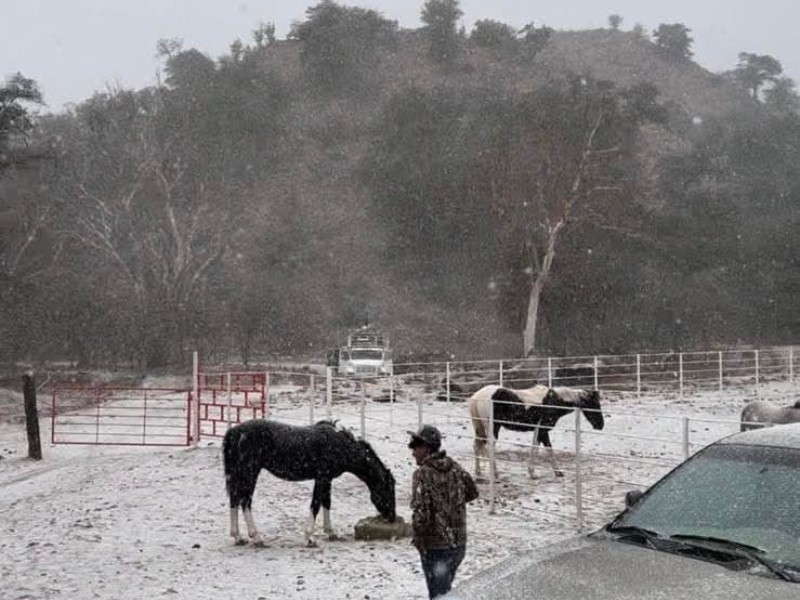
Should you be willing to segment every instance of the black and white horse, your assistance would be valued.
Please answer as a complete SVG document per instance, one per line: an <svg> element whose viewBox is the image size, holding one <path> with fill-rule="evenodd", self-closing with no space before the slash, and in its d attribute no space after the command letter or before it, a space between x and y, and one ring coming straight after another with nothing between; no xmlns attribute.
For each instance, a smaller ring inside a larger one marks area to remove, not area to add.
<svg viewBox="0 0 800 600"><path fill-rule="evenodd" d="M321 421L311 426L294 426L270 420L251 420L235 426L227 431L223 441L223 457L226 486L230 503L230 534L238 545L245 543L239 531L238 510L241 506L250 539L257 545L264 545L251 513L252 498L261 468L282 479L292 481L315 480L308 526L305 533L308 546L314 546L313 531L319 509L323 509L324 531L334 540L335 534L330 521L331 491L332 480L347 472L352 473L367 485L370 491L371 501L383 518L393 522L396 516L395 481L391 472L383 464L369 443L354 436L351 432L337 428L333 422Z"/></svg>
<svg viewBox="0 0 800 600"><path fill-rule="evenodd" d="M800 421L800 400L791 406L779 407L763 401L752 401L745 406L741 413L740 426L740 430L743 431L760 428L769 425L795 423Z"/></svg>
<svg viewBox="0 0 800 600"><path fill-rule="evenodd" d="M521 391L490 384L473 394L468 401L468 406L474 433L475 476L481 476L480 459L485 457L490 434L496 442L501 427L516 431L532 431L533 435L528 470L531 477L535 477L534 464L539 443L547 447L550 463L556 476L563 476L562 472L557 468L549 436L550 431L560 418L579 408L595 430L604 428L604 419L600 403L600 393L594 390L538 385ZM489 432L489 417L493 406L493 431ZM495 462L493 466L495 475L497 471Z"/></svg>

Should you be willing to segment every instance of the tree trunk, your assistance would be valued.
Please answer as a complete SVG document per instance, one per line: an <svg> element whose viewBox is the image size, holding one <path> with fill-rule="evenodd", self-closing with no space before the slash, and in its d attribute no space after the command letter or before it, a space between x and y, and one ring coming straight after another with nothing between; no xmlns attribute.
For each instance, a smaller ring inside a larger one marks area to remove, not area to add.
<svg viewBox="0 0 800 600"><path fill-rule="evenodd" d="M545 276L540 272L533 283L529 295L528 305L524 335L524 356L529 357L535 351L535 339L537 326L539 302L542 290L545 283Z"/></svg>
<svg viewBox="0 0 800 600"><path fill-rule="evenodd" d="M537 326L539 302L544 287L550 274L555 253L555 247L558 234L563 225L563 221L558 221L555 225L547 226L546 248L540 265L533 265L536 275L530 289L526 322L523 338L523 350L525 358L531 356L535 350L535 339Z"/></svg>
<svg viewBox="0 0 800 600"><path fill-rule="evenodd" d="M28 442L28 457L34 460L42 460L42 455L38 415L38 411L34 378L32 373L26 373L23 377L23 392L27 434Z"/></svg>

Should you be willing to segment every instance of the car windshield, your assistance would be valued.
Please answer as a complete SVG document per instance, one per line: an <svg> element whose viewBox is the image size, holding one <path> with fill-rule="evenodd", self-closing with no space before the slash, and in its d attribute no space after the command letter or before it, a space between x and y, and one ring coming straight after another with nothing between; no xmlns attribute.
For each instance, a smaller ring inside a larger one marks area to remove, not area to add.
<svg viewBox="0 0 800 600"><path fill-rule="evenodd" d="M726 444L708 447L653 487L650 492L614 522L612 529L630 527L655 532L661 536L688 536L730 541L760 549L763 558L800 570L800 519L798 514L800 493L800 449Z"/></svg>

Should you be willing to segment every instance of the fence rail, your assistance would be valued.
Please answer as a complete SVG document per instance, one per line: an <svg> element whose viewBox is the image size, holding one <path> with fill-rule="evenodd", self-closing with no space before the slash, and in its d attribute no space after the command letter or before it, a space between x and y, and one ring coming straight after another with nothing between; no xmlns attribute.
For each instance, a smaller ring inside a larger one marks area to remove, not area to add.
<svg viewBox="0 0 800 600"><path fill-rule="evenodd" d="M496 384L519 388L541 381L553 386L568 385L601 390L607 426L602 432L587 427L580 414L560 420L553 435L554 454L564 478L552 478L548 463L538 459L535 473L546 476L531 485L526 467L531 451L531 434L501 433L499 442L490 444L489 454L497 460L499 483L492 472L483 495L490 511L502 500L504 510L535 511L573 522L578 529L597 524L621 508L623 493L633 487L645 487L701 447L739 428L736 418L692 412L691 404L666 402L712 395L720 405L797 394L795 348L764 350L539 358L535 359L399 364L391 376L364 379L336 377L330 368L323 376L310 372L213 373L200 377L195 366L194 390L134 390L58 388L52 397L53 443L141 444L143 440L160 440L169 445L184 445L204 435L220 435L232 424L250 416L246 409L261 408L254 416L268 416L299 425L329 418L391 449L405 449L408 431L428 422L438 425L446 435L449 453L462 461L474 461L473 434L463 399L482 385ZM212 433L200 426L202 402L221 409Z"/></svg>
<svg viewBox="0 0 800 600"><path fill-rule="evenodd" d="M73 386L54 389L52 393L51 424L51 444L125 445L132 446L187 446L190 442L189 428L192 402L191 393L185 390L154 388L124 388L100 387L91 388Z"/></svg>

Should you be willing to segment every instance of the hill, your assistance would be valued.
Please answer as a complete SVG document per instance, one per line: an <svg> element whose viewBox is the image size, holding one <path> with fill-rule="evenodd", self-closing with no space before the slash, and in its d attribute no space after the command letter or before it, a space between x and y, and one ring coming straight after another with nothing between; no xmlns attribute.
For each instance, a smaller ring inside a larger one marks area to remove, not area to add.
<svg viewBox="0 0 800 600"><path fill-rule="evenodd" d="M21 266L5 280L0 335L9 340L0 359L66 358L90 365L131 361L146 369L184 362L189 349L217 362L278 354L324 359L326 350L341 344L345 332L367 319L386 332L402 356L506 357L520 354L535 252L528 236L548 224L521 219L519 210L536 210L570 194L568 168L581 164L582 116L603 105L612 117L602 135L603 153L591 172L605 201L567 229L553 256L553 270L540 299L536 347L541 353L573 355L709 347L742 339L761 344L790 343L794 332L794 224L800 132L796 117L752 100L729 79L688 60L669 59L655 44L629 31L554 31L541 47L514 36L503 45L481 45L462 35L452 61L435 60L421 30L398 30L379 21L378 31L320 29L321 38L232 47L231 54L213 59L191 48L167 56L163 86L97 95L68 113L40 121L37 140L58 160L37 163L0 181L0 213L12 215L2 263ZM30 222L42 232L30 243Z"/></svg>

